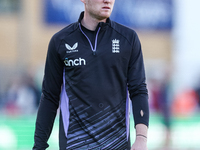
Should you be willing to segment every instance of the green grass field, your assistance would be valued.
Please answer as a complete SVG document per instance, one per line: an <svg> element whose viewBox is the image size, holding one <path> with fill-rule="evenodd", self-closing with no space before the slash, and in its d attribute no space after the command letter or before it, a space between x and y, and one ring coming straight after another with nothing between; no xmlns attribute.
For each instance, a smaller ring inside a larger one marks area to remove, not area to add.
<svg viewBox="0 0 200 150"><path fill-rule="evenodd" d="M35 121L35 116L12 117L4 116L0 116L0 150L27 150L32 148L33 142L34 129ZM171 135L170 146L171 148L166 150L200 150L200 120L199 113L189 118L173 118L172 121ZM148 146L149 150L164 150L163 145L164 147L165 135L166 131L165 127L162 122L162 117L157 114L152 114L150 118L150 125L148 135ZM57 118L51 136L49 140L49 144L50 146L48 150L58 150L58 116ZM135 131L134 128L131 128L131 142L135 141L134 140ZM131 127L134 123L131 118Z"/></svg>

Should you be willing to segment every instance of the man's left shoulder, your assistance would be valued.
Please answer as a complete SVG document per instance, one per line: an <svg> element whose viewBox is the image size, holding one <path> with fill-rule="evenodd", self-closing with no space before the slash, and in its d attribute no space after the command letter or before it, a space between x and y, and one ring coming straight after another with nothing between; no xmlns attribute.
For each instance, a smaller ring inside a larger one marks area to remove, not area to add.
<svg viewBox="0 0 200 150"><path fill-rule="evenodd" d="M112 21L112 25L113 29L114 29L120 33L132 34L136 34L135 30L131 28L121 24L114 21Z"/></svg>
<svg viewBox="0 0 200 150"><path fill-rule="evenodd" d="M112 21L111 26L114 30L120 34L128 39L133 39L138 36L137 35L137 34L135 30L131 28L121 24L114 21Z"/></svg>

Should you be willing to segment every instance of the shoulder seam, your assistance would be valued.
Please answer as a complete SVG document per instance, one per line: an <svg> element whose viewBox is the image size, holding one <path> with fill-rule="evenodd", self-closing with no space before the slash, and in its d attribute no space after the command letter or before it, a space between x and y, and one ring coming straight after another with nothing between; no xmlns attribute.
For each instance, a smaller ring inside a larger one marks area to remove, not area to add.
<svg viewBox="0 0 200 150"><path fill-rule="evenodd" d="M126 39L130 45L132 45L130 41L129 42L128 38L125 37L127 36L125 36L114 28L115 27L110 26L114 31L115 29L115 31ZM135 34L135 31L131 29L129 30L132 30ZM117 22L112 22L115 23ZM125 27L125 26L124 25L124 27ZM127 26L127 28L128 28L128 27Z"/></svg>
<svg viewBox="0 0 200 150"><path fill-rule="evenodd" d="M77 31L78 28L74 28L73 30L69 32L67 31L64 33L69 33L65 35L68 36L73 33ZM59 52L59 48L61 44L64 39L65 38L61 38L57 47L56 46L56 51ZM64 30L68 27L72 25L76 25L75 24L74 22L73 24L71 24L62 29L56 33L57 34L65 31L62 30ZM55 35L54 36L54 41L55 39Z"/></svg>

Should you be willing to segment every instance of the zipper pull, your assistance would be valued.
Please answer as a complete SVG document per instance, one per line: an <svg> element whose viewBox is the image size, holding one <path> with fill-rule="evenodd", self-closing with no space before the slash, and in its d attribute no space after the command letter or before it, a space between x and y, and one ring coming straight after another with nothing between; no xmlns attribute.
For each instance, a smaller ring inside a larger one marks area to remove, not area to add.
<svg viewBox="0 0 200 150"><path fill-rule="evenodd" d="M96 55L96 51L93 51L93 55Z"/></svg>

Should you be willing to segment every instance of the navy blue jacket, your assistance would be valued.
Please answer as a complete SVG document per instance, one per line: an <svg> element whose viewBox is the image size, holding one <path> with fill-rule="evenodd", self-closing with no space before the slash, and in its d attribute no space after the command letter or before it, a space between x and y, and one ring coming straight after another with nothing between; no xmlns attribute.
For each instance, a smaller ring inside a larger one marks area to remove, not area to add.
<svg viewBox="0 0 200 150"><path fill-rule="evenodd" d="M74 150L83 149L87 150L90 149L94 150L105 149L109 150L113 149L120 150L130 149L129 122L129 110L130 104L129 97L132 103L135 125L141 123L148 126L149 120L148 94L145 81L145 75L141 45L136 32L111 20L108 18L106 23L100 22L96 29L94 39L88 37L80 23L85 13L80 14L79 21L66 27L54 35L50 41L46 61L41 100L38 112L36 124L34 150L42 150L48 147L47 141L51 133L54 121L58 107L60 106L60 117L59 144L61 150L67 149Z"/></svg>

